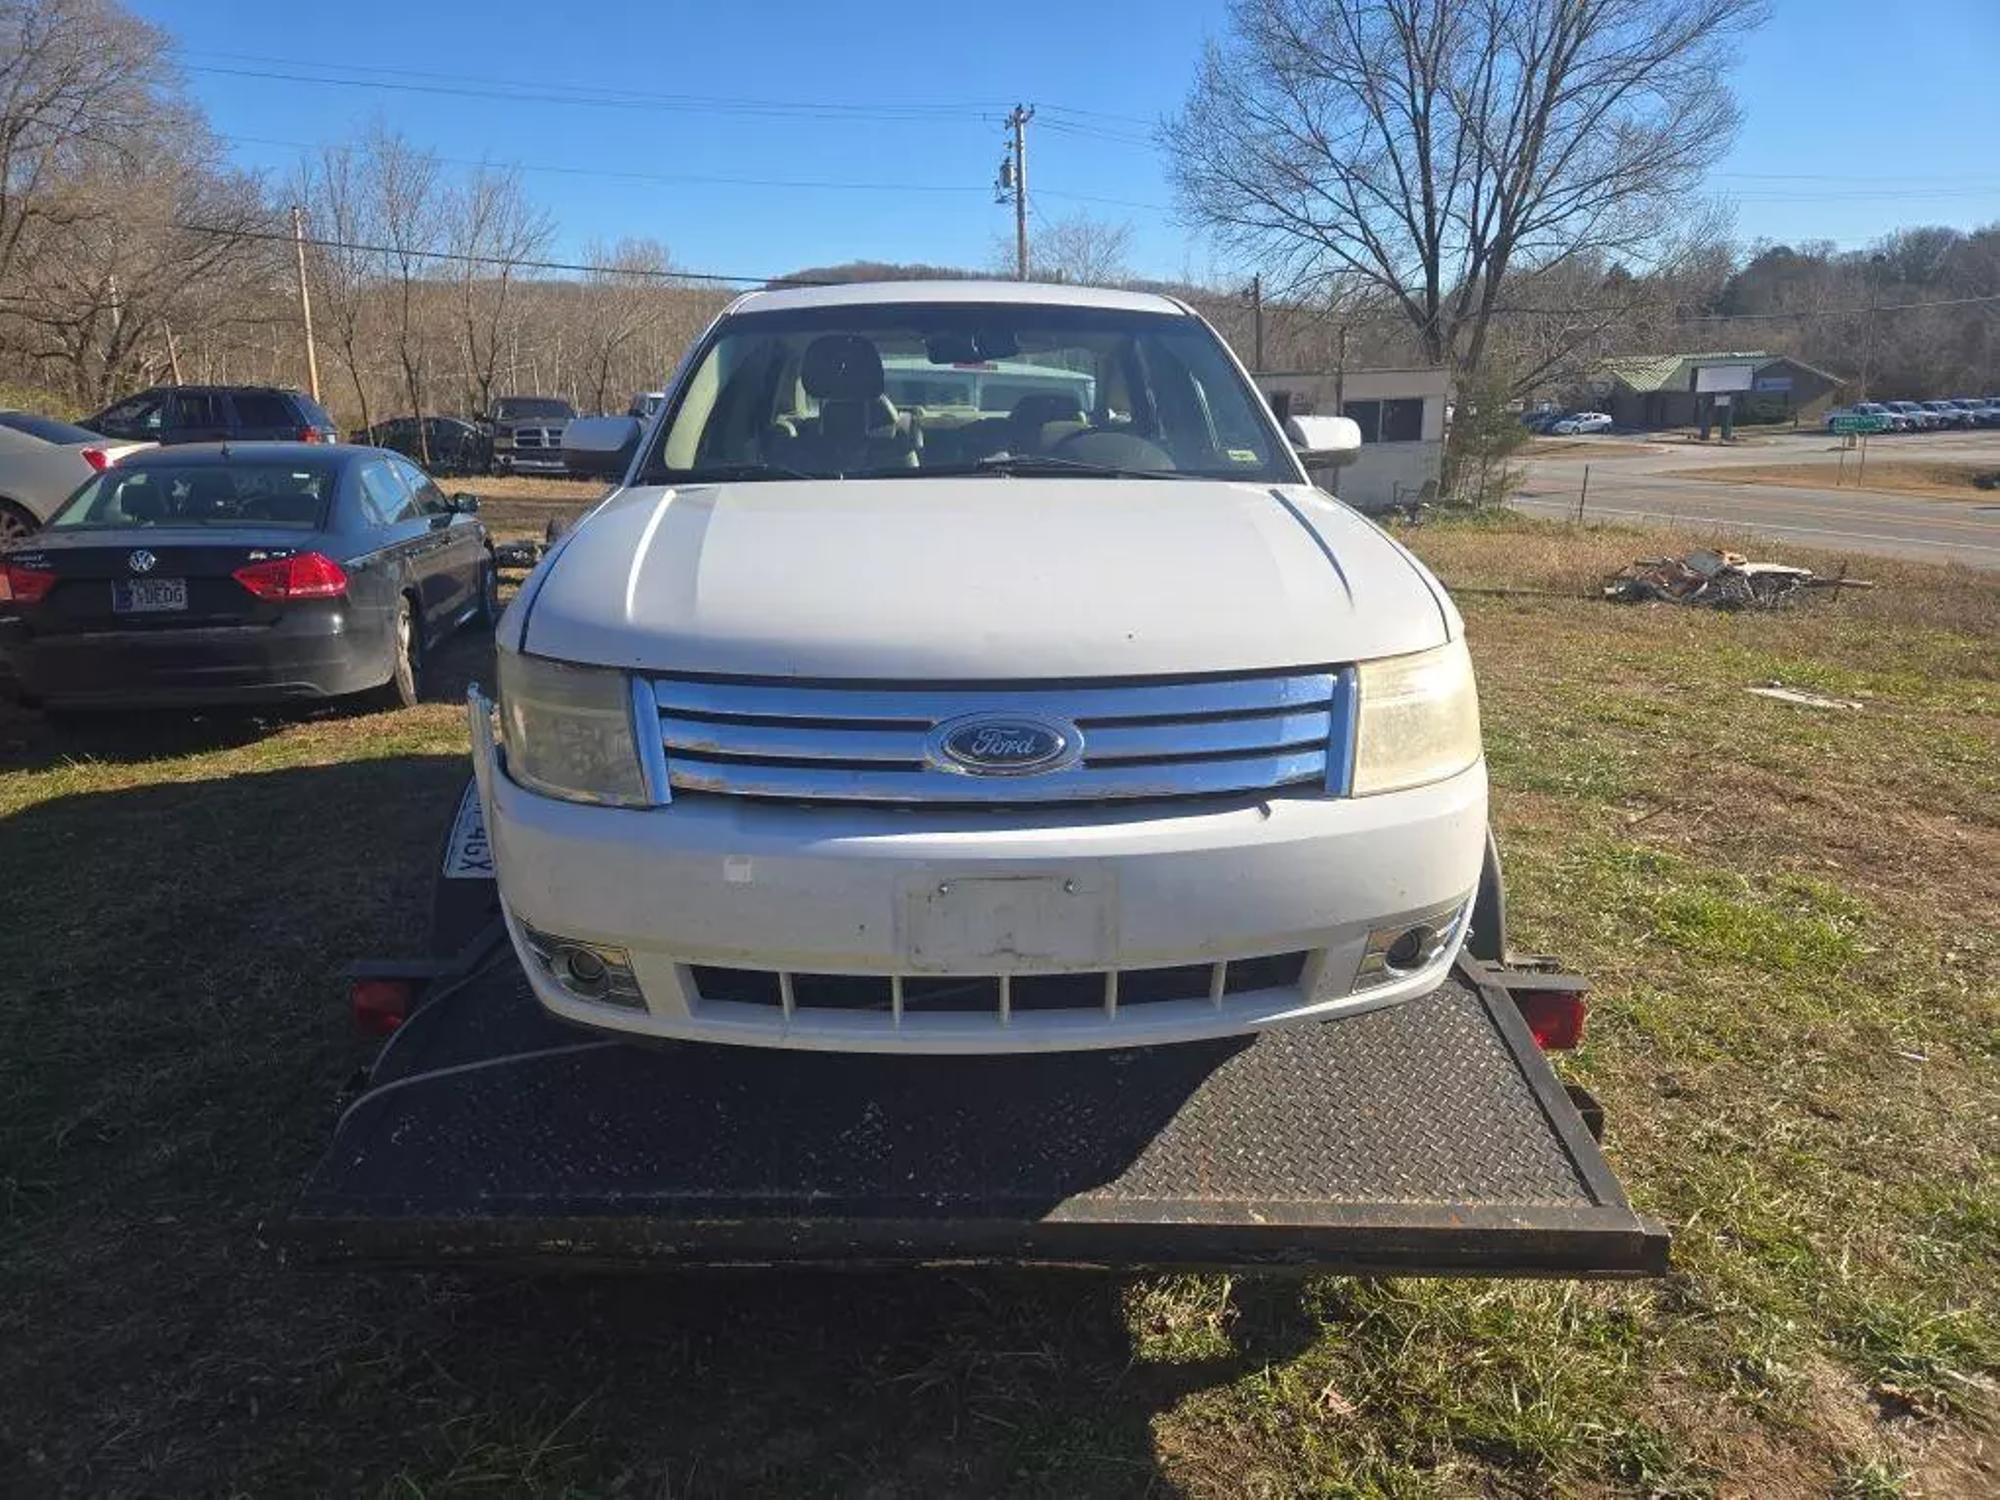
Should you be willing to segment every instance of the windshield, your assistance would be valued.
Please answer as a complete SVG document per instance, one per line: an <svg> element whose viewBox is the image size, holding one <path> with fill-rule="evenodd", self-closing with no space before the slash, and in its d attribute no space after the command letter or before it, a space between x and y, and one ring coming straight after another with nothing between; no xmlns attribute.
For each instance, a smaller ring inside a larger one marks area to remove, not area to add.
<svg viewBox="0 0 2000 1500"><path fill-rule="evenodd" d="M232 461L183 465L157 464L139 468L112 468L94 478L78 491L48 523L52 529L125 528L247 525L311 530L321 526L334 482L332 465Z"/></svg>
<svg viewBox="0 0 2000 1500"><path fill-rule="evenodd" d="M1253 391L1205 324L1185 315L1051 305L884 304L742 314L724 321L675 393L675 409L655 441L642 473L643 482L995 473L1064 475L1150 473L1295 484L1299 478Z"/></svg>
<svg viewBox="0 0 2000 1500"><path fill-rule="evenodd" d="M500 419L540 418L545 419L569 419L575 415L568 402L554 398L517 398L503 398L496 403L495 416Z"/></svg>

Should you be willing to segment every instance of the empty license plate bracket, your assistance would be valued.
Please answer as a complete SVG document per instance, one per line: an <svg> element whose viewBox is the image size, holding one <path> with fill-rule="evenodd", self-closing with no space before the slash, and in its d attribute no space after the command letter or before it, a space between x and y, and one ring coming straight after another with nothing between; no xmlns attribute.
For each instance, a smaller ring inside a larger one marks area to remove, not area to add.
<svg viewBox="0 0 2000 1500"><path fill-rule="evenodd" d="M1116 902L1114 881L1102 873L960 876L946 874L906 881L900 891L899 943L911 971L1004 973L1052 969L1109 967L1115 947Z"/></svg>

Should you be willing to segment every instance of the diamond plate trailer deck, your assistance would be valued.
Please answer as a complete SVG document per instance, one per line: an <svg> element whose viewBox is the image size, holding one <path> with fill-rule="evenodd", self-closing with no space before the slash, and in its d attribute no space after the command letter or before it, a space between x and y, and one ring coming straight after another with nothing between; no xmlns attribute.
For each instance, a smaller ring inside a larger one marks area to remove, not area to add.
<svg viewBox="0 0 2000 1500"><path fill-rule="evenodd" d="M795 1053L696 1045L635 1045L571 1029L542 1012L495 927L491 882L458 878L439 882L439 944L461 950L430 999L391 1038L284 1226L284 1239L309 1260L440 1265L996 1263L1242 1267L1485 1275L1646 1276L1666 1269L1667 1233L1633 1209L1508 994L1506 970L1471 958L1432 996L1384 1011L1221 1042L1119 1052L948 1058Z"/></svg>

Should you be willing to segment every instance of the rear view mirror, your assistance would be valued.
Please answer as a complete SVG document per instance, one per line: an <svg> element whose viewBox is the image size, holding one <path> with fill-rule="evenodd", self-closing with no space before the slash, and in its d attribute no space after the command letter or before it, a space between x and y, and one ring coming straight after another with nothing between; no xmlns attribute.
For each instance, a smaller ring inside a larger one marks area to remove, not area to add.
<svg viewBox="0 0 2000 1500"><path fill-rule="evenodd" d="M563 432L562 449L566 467L574 474L621 479L636 452L642 429L638 421L628 416L572 419Z"/></svg>
<svg viewBox="0 0 2000 1500"><path fill-rule="evenodd" d="M1312 467L1343 466L1358 457L1362 441L1359 426L1354 420L1345 417L1313 415L1292 415L1283 420L1285 434L1302 463Z"/></svg>

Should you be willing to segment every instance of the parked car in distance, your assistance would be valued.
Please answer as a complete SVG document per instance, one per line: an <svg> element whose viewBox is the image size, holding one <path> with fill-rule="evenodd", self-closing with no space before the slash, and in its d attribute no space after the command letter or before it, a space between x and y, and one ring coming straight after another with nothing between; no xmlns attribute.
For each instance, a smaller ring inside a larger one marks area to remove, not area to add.
<svg viewBox="0 0 2000 1500"><path fill-rule="evenodd" d="M475 424L451 417L433 416L421 419L406 416L387 419L349 435L353 444L389 449L414 460L433 474L483 474L490 467L491 447L489 437Z"/></svg>
<svg viewBox="0 0 2000 1500"><path fill-rule="evenodd" d="M1967 429L1976 425L1976 418L1951 401L1940 399L1919 403L1921 407L1935 415L1937 428Z"/></svg>
<svg viewBox="0 0 2000 1500"><path fill-rule="evenodd" d="M1968 419L1965 425L1977 427L1994 425L2000 422L2000 409L1991 401L1979 398L1954 398L1949 404L1966 414Z"/></svg>
<svg viewBox="0 0 2000 1500"><path fill-rule="evenodd" d="M1531 432L1538 434L1546 434L1553 424L1563 418L1567 414L1559 408L1545 408L1522 413L1521 424Z"/></svg>
<svg viewBox="0 0 2000 1500"><path fill-rule="evenodd" d="M1887 409L1903 417L1907 425L1906 430L1923 432L1935 430L1939 424L1938 416L1914 401L1903 400L1882 403Z"/></svg>
<svg viewBox="0 0 2000 1500"><path fill-rule="evenodd" d="M471 499L449 500L421 470L396 454L351 446L260 444L161 447L134 455L90 479L36 534L0 553L0 651L21 694L50 707L196 706L334 697L375 690L387 704L415 703L427 650L458 624L497 616L497 581L488 536Z"/></svg>
<svg viewBox="0 0 2000 1500"><path fill-rule="evenodd" d="M532 396L507 396L496 399L489 420L493 471L504 474L518 470L563 473L562 434L576 413L570 403L559 398Z"/></svg>
<svg viewBox="0 0 2000 1500"><path fill-rule="evenodd" d="M1596 433L1610 430L1614 424L1611 416L1600 412L1582 411L1565 415L1549 425L1548 432L1557 435L1572 435Z"/></svg>
<svg viewBox="0 0 2000 1500"><path fill-rule="evenodd" d="M573 466L617 479L620 488L562 537L498 632L498 715L473 698L474 761L511 936L542 1005L602 1030L772 1047L909 1052L1027 1052L1194 1040L1367 1010L1433 989L1459 949L1484 861L1487 797L1475 692L1460 618L1433 576L1386 533L1309 482L1309 467L1358 452L1360 429L1342 416L1274 416L1222 339L1183 303L1148 293L956 280L784 289L739 298L696 347L650 429L626 416L578 420L565 440ZM1055 377L1011 398L933 406L920 366L962 395L954 369L1021 364Z"/></svg>
<svg viewBox="0 0 2000 1500"><path fill-rule="evenodd" d="M0 409L0 548L35 532L86 479L150 445L107 440L102 434L24 410Z"/></svg>
<svg viewBox="0 0 2000 1500"><path fill-rule="evenodd" d="M117 402L79 423L94 432L121 439L169 444L233 441L283 441L309 443L337 443L340 435L331 417L320 404L301 391L282 387L235 385L185 385L154 388Z"/></svg>

